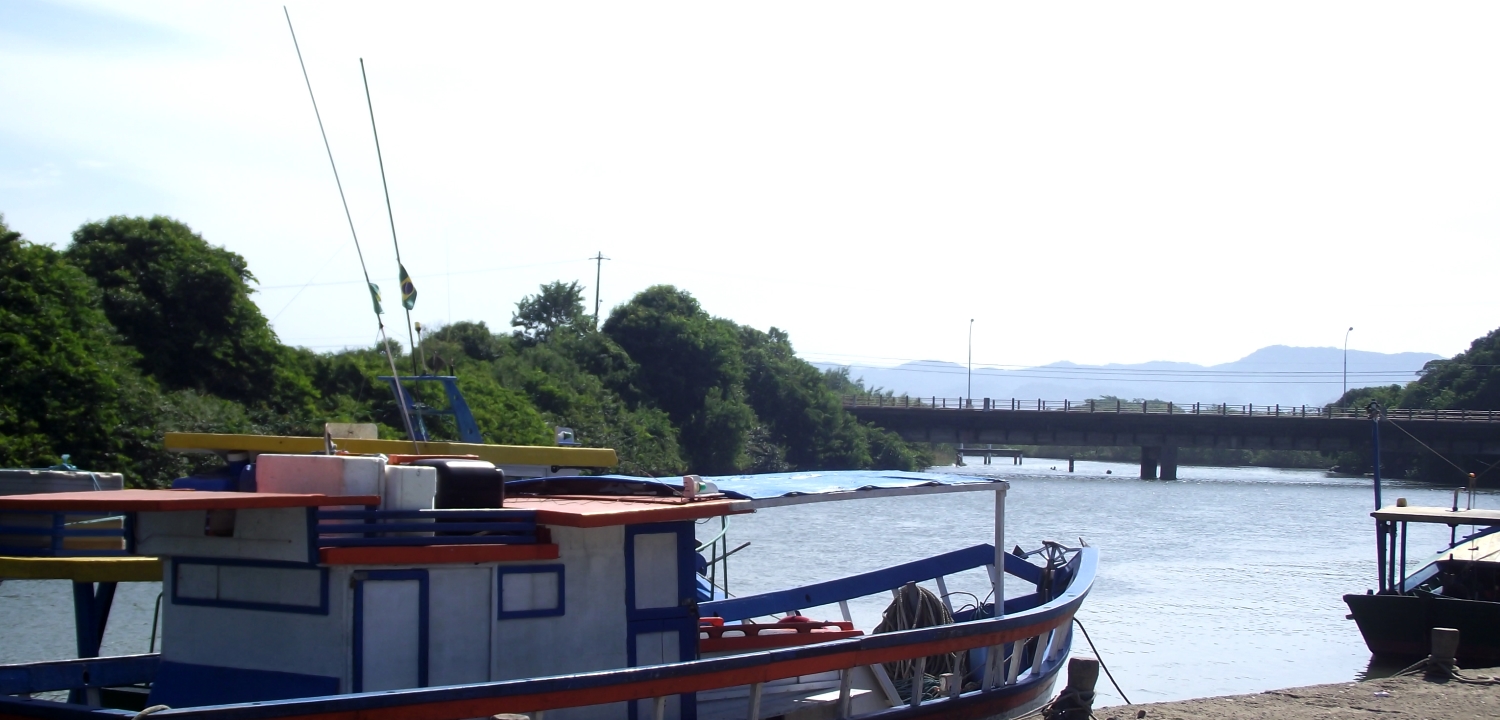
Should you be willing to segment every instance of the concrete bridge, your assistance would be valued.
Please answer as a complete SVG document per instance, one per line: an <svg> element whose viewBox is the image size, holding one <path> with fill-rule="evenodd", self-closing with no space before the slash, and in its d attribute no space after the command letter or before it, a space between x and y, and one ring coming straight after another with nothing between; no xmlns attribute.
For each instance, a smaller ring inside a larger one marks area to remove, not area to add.
<svg viewBox="0 0 1500 720"><path fill-rule="evenodd" d="M860 419L894 431L909 441L961 444L1093 446L1136 446L1141 448L1141 478L1176 479L1178 448L1263 449L1330 451L1368 450L1372 442L1371 424L1364 409L1305 406L1148 403L1117 401L1058 401L976 398L920 398L859 395L843 397L844 408ZM1422 445L1449 457L1481 455L1500 456L1500 414L1495 411L1391 409L1381 430L1382 452L1426 452Z"/></svg>

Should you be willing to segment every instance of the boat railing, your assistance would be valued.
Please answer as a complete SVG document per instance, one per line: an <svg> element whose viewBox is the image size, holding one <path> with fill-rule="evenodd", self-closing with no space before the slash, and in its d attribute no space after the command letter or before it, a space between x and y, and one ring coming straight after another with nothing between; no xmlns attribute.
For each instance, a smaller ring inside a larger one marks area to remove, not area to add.
<svg viewBox="0 0 1500 720"><path fill-rule="evenodd" d="M0 556L23 557L78 557L127 555L130 551L132 516L95 513L8 510L0 514Z"/></svg>
<svg viewBox="0 0 1500 720"><path fill-rule="evenodd" d="M946 576L973 569L986 568L993 572L994 546L989 544L980 544L971 547L875 571L796 588L699 604L699 614L704 617L719 617L728 622L791 612L799 609L836 604L847 614L849 600L894 590L910 582L935 581L949 612L953 612L946 585ZM1042 579L1042 569L1011 553L1005 553L1005 572L1036 585ZM1010 611L1013 601L1019 609L1027 602L1023 596L1006 600L1006 612Z"/></svg>
<svg viewBox="0 0 1500 720"><path fill-rule="evenodd" d="M319 510L317 514L318 546L323 547L387 547L474 544L536 544L539 540L535 510L505 509L380 510L368 508L363 510Z"/></svg>
<svg viewBox="0 0 1500 720"><path fill-rule="evenodd" d="M1006 398L953 397L860 394L842 396L843 406L851 408L864 408L1030 412L1046 412L1172 415L1214 415L1230 417L1259 417L1368 420L1368 410L1363 407L1339 407L1332 405L1228 403L1187 403L1114 399L1058 400ZM1421 421L1500 422L1500 414L1493 410L1403 408L1386 408L1385 418L1396 420Z"/></svg>

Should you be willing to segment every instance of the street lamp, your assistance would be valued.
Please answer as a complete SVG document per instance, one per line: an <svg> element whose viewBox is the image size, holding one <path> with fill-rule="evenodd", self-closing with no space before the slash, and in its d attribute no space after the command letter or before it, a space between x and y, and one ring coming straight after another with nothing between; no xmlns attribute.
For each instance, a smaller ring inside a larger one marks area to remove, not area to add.
<svg viewBox="0 0 1500 720"><path fill-rule="evenodd" d="M1341 395L1341 405L1344 401L1344 398L1347 394L1347 363L1348 341L1349 334L1354 329L1352 326L1347 329L1344 343L1343 362L1343 392Z"/></svg>
<svg viewBox="0 0 1500 720"><path fill-rule="evenodd" d="M970 322L968 340L968 383L966 397L968 406L972 407L972 334L974 319L971 318Z"/></svg>

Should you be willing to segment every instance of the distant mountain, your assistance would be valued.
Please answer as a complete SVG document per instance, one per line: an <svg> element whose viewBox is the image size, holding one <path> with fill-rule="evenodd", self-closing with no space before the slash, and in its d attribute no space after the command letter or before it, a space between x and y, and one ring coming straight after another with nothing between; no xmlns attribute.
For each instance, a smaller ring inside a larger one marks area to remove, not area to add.
<svg viewBox="0 0 1500 720"><path fill-rule="evenodd" d="M1292 347L1279 345L1262 348L1237 361L1211 366L1166 361L1088 366L1065 362L1014 370L974 367L972 398L1082 400L1107 396L1169 400L1180 404L1205 403L1319 405L1336 400L1342 392L1344 352L1340 347ZM849 365L851 378L862 378L865 385L916 396L965 397L968 369L962 364L940 361L916 361L893 367ZM1411 383L1425 363L1443 356L1414 352L1391 354L1352 350L1348 351L1348 388ZM813 363L822 369L842 367L836 364Z"/></svg>

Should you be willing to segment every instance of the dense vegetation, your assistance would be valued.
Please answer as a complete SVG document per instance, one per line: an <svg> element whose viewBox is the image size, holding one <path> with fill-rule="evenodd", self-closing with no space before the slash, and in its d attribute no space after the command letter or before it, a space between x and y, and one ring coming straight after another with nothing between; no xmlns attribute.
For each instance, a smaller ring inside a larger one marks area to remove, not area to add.
<svg viewBox="0 0 1500 720"><path fill-rule="evenodd" d="M1452 358L1427 362L1417 380L1405 386L1393 385L1350 390L1338 402L1343 407L1365 408L1373 401L1386 408L1500 410L1500 328L1473 341L1469 349ZM1461 481L1464 475L1454 464L1481 476L1481 484L1500 484L1500 469L1491 472L1492 464L1500 458L1476 456L1456 456L1445 459L1432 453L1412 454L1385 453L1382 457L1382 472L1393 477L1410 477L1440 481ZM1367 472L1371 469L1368 452L1346 452L1336 456L1337 467L1350 472Z"/></svg>
<svg viewBox="0 0 1500 720"><path fill-rule="evenodd" d="M167 431L248 432L319 435L325 422L374 422L384 438L403 435L399 410L380 374L389 374L389 362L379 347L322 354L282 345L251 298L254 278L242 257L208 242L172 218L113 218L81 226L65 251L29 243L0 218L0 350L10 363L0 380L0 467L50 466L68 452L79 467L124 473L132 484L156 485L192 470L193 459L164 452L161 439ZM841 408L836 392L862 389L844 373L824 374L796 357L788 335L774 328L764 332L709 315L688 292L669 286L653 286L612 311L601 327L586 313L579 284L553 282L518 303L509 333L495 332L481 322L458 322L426 333L416 355L429 367L455 374L487 442L506 444L552 444L554 426L570 426L584 445L614 447L621 457L617 472L658 475L690 471L708 474L811 469L916 469L928 463L927 452L883 430L858 422ZM393 343L402 370L414 361ZM437 427L433 435L453 437L452 428Z"/></svg>

